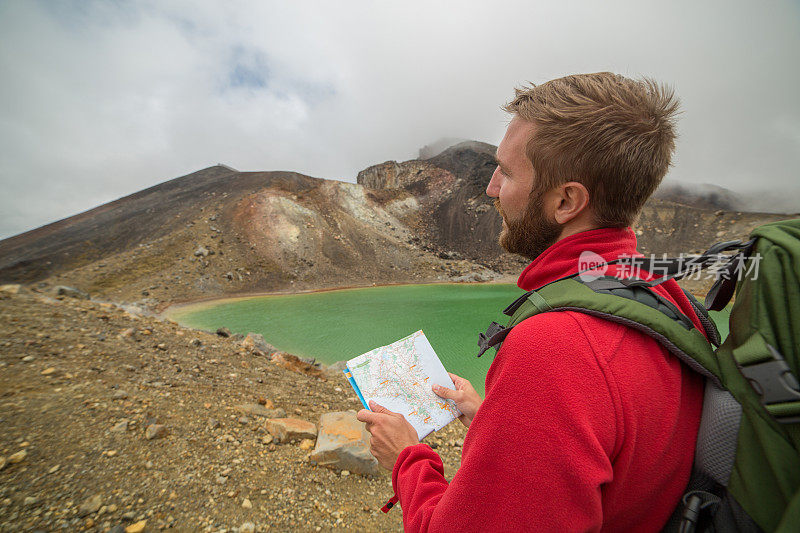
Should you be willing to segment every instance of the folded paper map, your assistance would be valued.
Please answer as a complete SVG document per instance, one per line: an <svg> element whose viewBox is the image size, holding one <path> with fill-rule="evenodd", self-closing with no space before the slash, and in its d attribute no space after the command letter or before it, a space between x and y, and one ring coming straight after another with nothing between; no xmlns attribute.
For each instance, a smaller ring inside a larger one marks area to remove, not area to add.
<svg viewBox="0 0 800 533"><path fill-rule="evenodd" d="M442 428L462 414L452 401L443 399L432 392L432 384L438 384L454 390L454 385L422 330L386 346L380 347L347 361L345 374L365 408L369 409L368 402L372 400L392 411L401 413L417 431L420 440L432 432Z"/></svg>

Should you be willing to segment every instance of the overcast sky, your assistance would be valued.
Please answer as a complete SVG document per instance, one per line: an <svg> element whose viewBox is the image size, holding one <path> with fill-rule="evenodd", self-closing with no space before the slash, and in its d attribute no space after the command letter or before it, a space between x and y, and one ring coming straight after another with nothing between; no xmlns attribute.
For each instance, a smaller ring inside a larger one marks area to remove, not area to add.
<svg viewBox="0 0 800 533"><path fill-rule="evenodd" d="M677 154L670 178L686 182L711 183L737 190L778 191L793 211L800 211L800 6L797 1L662 1L388 2L140 1L0 1L0 239L85 210L152 185L221 162L240 170L292 170L318 177L354 181L358 170L381 161L413 159L420 147L443 137L468 138L498 144L508 120L499 107L513 95L513 87L528 81L541 82L570 73L609 70L631 76L648 75L673 85L682 102Z"/></svg>

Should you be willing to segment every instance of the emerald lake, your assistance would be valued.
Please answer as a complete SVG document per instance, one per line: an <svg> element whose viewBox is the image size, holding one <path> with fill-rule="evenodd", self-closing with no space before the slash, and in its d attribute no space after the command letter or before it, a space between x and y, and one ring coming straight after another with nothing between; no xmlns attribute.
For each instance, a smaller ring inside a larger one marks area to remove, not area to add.
<svg viewBox="0 0 800 533"><path fill-rule="evenodd" d="M483 392L485 376L495 354L493 348L477 359L477 335L486 329L491 321L507 322L501 310L523 293L515 284L422 284L349 289L282 295L259 296L211 301L177 307L167 311L167 316L188 327L213 331L220 327L226 327L235 333L258 332L277 349L303 357L312 357L326 364L349 359L379 346L391 343L420 329L424 331L447 370L469 379L478 391ZM727 312L711 315L721 327L723 335L727 334Z"/></svg>

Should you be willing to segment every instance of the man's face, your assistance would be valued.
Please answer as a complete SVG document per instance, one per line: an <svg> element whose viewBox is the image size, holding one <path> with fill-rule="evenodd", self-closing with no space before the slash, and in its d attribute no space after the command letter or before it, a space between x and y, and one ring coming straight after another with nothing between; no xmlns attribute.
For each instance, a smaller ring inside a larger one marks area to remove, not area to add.
<svg viewBox="0 0 800 533"><path fill-rule="evenodd" d="M531 163L526 154L526 146L534 130L534 124L515 117L510 124L496 152L497 167L487 187L486 194L495 199L495 205L503 220L503 228L499 237L499 244L509 252L518 254L533 260L557 240L561 233L561 226L546 216L544 205L544 191L536 190L534 171Z"/></svg>

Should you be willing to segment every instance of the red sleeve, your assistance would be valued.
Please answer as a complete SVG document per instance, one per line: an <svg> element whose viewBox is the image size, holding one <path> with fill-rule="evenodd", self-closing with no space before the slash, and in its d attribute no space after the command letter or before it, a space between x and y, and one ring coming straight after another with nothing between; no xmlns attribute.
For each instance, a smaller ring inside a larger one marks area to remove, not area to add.
<svg viewBox="0 0 800 533"><path fill-rule="evenodd" d="M572 313L557 312L538 315L523 322L508 335L487 376L487 395L466 436L460 468L448 486L439 457L426 445L411 446L401 453L393 471L393 485L400 501L406 531L458 531L479 529L483 531L531 530L542 531L597 531L603 523L601 487L613 478L612 463L620 439L621 421L616 390L603 360L592 347L604 339L596 334L589 340Z"/></svg>

